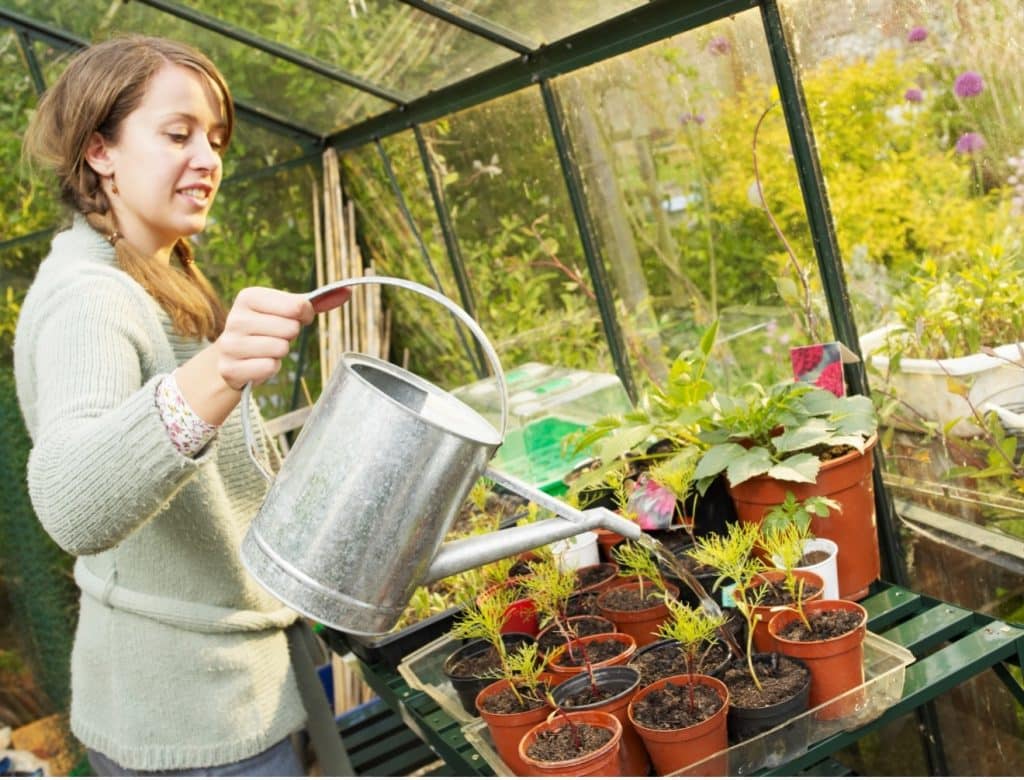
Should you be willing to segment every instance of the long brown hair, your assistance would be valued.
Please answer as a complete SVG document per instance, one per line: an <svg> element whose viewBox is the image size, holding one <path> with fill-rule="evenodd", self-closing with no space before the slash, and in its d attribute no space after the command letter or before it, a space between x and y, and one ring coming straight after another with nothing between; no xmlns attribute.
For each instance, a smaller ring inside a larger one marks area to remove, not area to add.
<svg viewBox="0 0 1024 780"><path fill-rule="evenodd" d="M83 215L93 227L113 241L119 266L147 290L168 314L178 334L214 340L223 329L226 314L223 304L204 275L195 266L193 249L185 239L179 239L172 251L181 268L142 256L125 241L119 239L111 205L101 186L101 179L86 161L86 150L94 132L116 144L122 121L141 104L151 77L168 62L196 70L213 85L220 96L226 120L224 144L230 139L234 124L234 106L228 86L218 69L204 54L185 44L161 38L132 35L114 38L85 49L74 56L63 73L41 99L24 137L25 155L57 173L62 202Z"/></svg>

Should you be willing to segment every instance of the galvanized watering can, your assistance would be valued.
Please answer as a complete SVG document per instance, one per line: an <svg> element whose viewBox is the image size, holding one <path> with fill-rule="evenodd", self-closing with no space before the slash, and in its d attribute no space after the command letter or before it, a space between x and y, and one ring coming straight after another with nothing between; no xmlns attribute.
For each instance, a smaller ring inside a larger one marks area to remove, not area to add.
<svg viewBox="0 0 1024 780"><path fill-rule="evenodd" d="M466 312L437 291L407 280L385 277L363 277L333 283L307 294L314 301L340 288L363 284L387 284L415 291L446 307L468 328L480 344L496 378L501 400L501 431L449 393L394 364L357 353L344 354L275 478L259 459L249 416L251 387L246 386L242 400L242 421L250 455L272 486L243 541L240 559L254 578L281 601L306 616L331 627L357 634L380 635L394 626L417 586L601 526L635 539L640 527L602 508L580 512L515 479L485 468L504 437L508 411L507 388L498 357L481 329ZM482 475L556 513L558 517L442 545L445 536L473 485Z"/></svg>

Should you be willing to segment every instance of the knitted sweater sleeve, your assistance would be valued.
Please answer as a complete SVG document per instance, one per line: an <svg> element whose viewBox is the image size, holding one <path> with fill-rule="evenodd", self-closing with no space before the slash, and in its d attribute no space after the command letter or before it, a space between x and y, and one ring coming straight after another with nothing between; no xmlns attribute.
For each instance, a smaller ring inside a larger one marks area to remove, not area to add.
<svg viewBox="0 0 1024 780"><path fill-rule="evenodd" d="M155 403L155 388L165 373L145 377L144 366L153 363L152 338L132 302L116 284L98 284L86 290L62 290L47 307L37 327L33 348L38 422L28 466L28 483L33 505L42 524L60 546L74 555L94 554L113 547L154 516L211 457L216 447L211 445L201 458L186 457L174 449Z"/></svg>

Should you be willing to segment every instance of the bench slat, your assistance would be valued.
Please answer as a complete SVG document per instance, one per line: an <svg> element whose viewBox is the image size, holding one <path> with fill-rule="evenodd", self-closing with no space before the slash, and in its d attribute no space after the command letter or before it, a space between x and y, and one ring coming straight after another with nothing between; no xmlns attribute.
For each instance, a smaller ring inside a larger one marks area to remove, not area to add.
<svg viewBox="0 0 1024 780"><path fill-rule="evenodd" d="M916 656L921 656L946 641L961 635L970 630L974 623L972 612L950 604L937 605L886 631L882 636L908 649Z"/></svg>

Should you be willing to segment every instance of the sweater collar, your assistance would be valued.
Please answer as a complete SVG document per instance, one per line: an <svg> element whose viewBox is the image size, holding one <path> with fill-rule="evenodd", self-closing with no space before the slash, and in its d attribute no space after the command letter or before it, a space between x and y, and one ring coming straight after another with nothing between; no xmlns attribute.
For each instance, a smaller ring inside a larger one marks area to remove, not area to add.
<svg viewBox="0 0 1024 780"><path fill-rule="evenodd" d="M58 234L54 239L54 249L58 248L63 244L73 247L76 254L88 260L101 263L106 265L117 266L116 255L113 247L102 234L90 225L84 215L75 212L70 228Z"/></svg>

